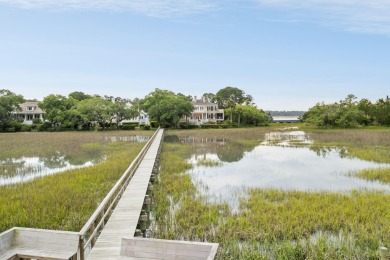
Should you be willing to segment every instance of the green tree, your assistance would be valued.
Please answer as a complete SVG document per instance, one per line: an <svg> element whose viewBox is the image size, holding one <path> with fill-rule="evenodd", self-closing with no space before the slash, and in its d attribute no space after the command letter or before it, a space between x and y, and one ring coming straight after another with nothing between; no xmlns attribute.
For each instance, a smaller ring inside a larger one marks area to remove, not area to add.
<svg viewBox="0 0 390 260"><path fill-rule="evenodd" d="M68 117L68 112L78 101L72 97L68 98L62 95L51 94L43 99L43 101L38 104L40 108L44 110L45 112L44 118L52 124L52 127L58 127L62 125L66 125Z"/></svg>
<svg viewBox="0 0 390 260"><path fill-rule="evenodd" d="M257 126L262 125L266 125L268 124L270 119L268 115L262 110L254 106L244 105L236 105L235 110L236 112L233 117L233 120L238 122L238 124L249 126L250 125ZM226 109L226 113L230 113L231 108Z"/></svg>
<svg viewBox="0 0 390 260"><path fill-rule="evenodd" d="M331 104L318 103L307 111L302 117L302 118L306 123L318 126L319 127L356 127L360 125L365 123L365 115L363 111L359 109L358 103L354 95L350 94L345 99L335 103Z"/></svg>
<svg viewBox="0 0 390 260"><path fill-rule="evenodd" d="M377 122L381 125L385 125L390 126L390 100L388 97L385 99L380 99L375 103L374 112Z"/></svg>
<svg viewBox="0 0 390 260"><path fill-rule="evenodd" d="M140 102L142 108L149 113L150 118L157 121L159 125L166 127L178 127L179 123L181 117L185 116L189 116L194 109L194 107L190 99L183 95L178 95L171 91L157 89L150 93L142 100Z"/></svg>
<svg viewBox="0 0 390 260"><path fill-rule="evenodd" d="M76 108L81 117L84 121L84 124L92 124L96 123L104 129L109 125L110 125L114 117L115 113L115 104L110 101L97 97L93 97L95 98L87 99L83 100L77 103Z"/></svg>
<svg viewBox="0 0 390 260"><path fill-rule="evenodd" d="M364 124L366 125L370 125L374 122L375 118L375 106L370 100L366 99L361 99L358 103L357 105L359 110L363 112L365 117L364 120Z"/></svg>
<svg viewBox="0 0 390 260"><path fill-rule="evenodd" d="M122 120L135 118L135 117L139 115L139 110L137 106L126 106L125 104L119 103L115 103L112 108L115 115L117 128L119 125L119 124Z"/></svg>
<svg viewBox="0 0 390 260"><path fill-rule="evenodd" d="M11 116L13 111L19 111L20 109L19 105L24 102L24 100L23 96L19 95L16 94L10 91L5 89L1 89L0 92L0 127L4 127L10 120L12 120Z"/></svg>
<svg viewBox="0 0 390 260"><path fill-rule="evenodd" d="M216 103L215 95L216 96L214 93L205 93L204 92L203 97L205 97L208 102Z"/></svg>
<svg viewBox="0 0 390 260"><path fill-rule="evenodd" d="M221 108L225 109L233 106L231 105L233 104L243 104L246 102L252 102L253 97L249 95L245 95L245 93L243 90L233 87L228 86L218 91L215 95L215 100L217 103L219 108Z"/></svg>
<svg viewBox="0 0 390 260"><path fill-rule="evenodd" d="M336 116L336 125L340 127L356 127L362 124L364 119L364 115L362 111L360 110L359 109L357 105L356 96L349 94L345 99L340 101L338 104Z"/></svg>
<svg viewBox="0 0 390 260"><path fill-rule="evenodd" d="M84 93L85 92L76 91L71 93L67 96L70 98L72 98L76 100L81 101L87 99L92 98L92 96Z"/></svg>
<svg viewBox="0 0 390 260"><path fill-rule="evenodd" d="M250 95L245 95L245 93L243 90L233 87L228 86L218 91L215 95L213 99L217 104L219 108L226 109L230 108L230 120L233 121L233 115L234 109L237 104L251 104L254 98Z"/></svg>

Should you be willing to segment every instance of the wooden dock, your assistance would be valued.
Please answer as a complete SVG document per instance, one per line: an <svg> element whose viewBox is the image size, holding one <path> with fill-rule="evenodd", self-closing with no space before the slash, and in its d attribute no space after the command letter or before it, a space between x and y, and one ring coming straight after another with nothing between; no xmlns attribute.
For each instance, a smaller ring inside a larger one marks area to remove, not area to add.
<svg viewBox="0 0 390 260"><path fill-rule="evenodd" d="M159 130L156 136L127 187L112 214L98 238L94 246L87 257L87 259L99 259L103 260L118 259L120 258L121 245L123 237L133 236L136 230L140 215L143 205L151 176L156 159L163 134L163 130Z"/></svg>

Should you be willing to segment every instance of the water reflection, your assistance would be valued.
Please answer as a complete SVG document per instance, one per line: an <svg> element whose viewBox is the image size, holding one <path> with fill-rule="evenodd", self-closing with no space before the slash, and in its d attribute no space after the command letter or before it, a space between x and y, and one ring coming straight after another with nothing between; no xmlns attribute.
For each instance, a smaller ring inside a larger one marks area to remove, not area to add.
<svg viewBox="0 0 390 260"><path fill-rule="evenodd" d="M189 137L179 137L176 135L168 135L163 138L165 142L188 144L193 145L194 149L192 153L196 155L204 155L207 153L215 153L221 162L237 162L243 158L245 152L252 151L258 143L244 143L236 142L222 138L211 138Z"/></svg>
<svg viewBox="0 0 390 260"><path fill-rule="evenodd" d="M0 161L0 186L13 184L30 181L35 178L42 177L53 174L61 172L68 170L86 167L91 166L96 163L104 159L104 157L100 156L98 158L86 160L82 161L80 158L76 159L73 157L68 157L64 155L58 154L48 158L42 157L30 157L10 158Z"/></svg>
<svg viewBox="0 0 390 260"><path fill-rule="evenodd" d="M382 184L348 176L349 173L371 168L390 167L390 164L381 164L343 156L346 152L345 148L314 148L306 146L295 146L296 141L307 145L311 143L310 135L299 131L285 133L281 132L268 133L265 137L265 141L251 149L243 149L242 145L227 141L222 149L206 151L203 149L204 154L194 153L187 160L195 166L189 172L199 189L210 198L219 199L230 202L233 208L239 203L231 196L236 196L236 191L245 187L274 188L286 190L317 191L332 191L343 192L358 189L374 189L386 191L390 191L390 186ZM216 167L211 167L198 162L205 159L215 162Z"/></svg>
<svg viewBox="0 0 390 260"><path fill-rule="evenodd" d="M105 137L105 139L110 141L113 142L130 142L128 141L135 142L145 142L149 141L150 137L151 136L132 135L134 136L117 136Z"/></svg>
<svg viewBox="0 0 390 260"><path fill-rule="evenodd" d="M261 143L264 145L278 145L283 146L300 145L304 144L308 145L313 143L313 141L311 138L310 134L306 133L303 131L292 131L288 132L274 132L266 133L265 136L265 140Z"/></svg>

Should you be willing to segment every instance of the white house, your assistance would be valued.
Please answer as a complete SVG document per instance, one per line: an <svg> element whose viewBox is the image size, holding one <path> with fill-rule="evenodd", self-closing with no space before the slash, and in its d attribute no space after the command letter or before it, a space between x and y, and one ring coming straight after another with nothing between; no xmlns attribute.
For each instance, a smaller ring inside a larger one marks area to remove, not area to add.
<svg viewBox="0 0 390 260"><path fill-rule="evenodd" d="M26 124L31 124L33 123L33 119L37 118L43 121L43 117L44 111L40 108L38 106L38 101L33 101L29 100L19 105L21 109L20 111L16 111L12 112L13 117L16 119L23 119L23 123Z"/></svg>
<svg viewBox="0 0 390 260"><path fill-rule="evenodd" d="M140 125L150 125L149 116L145 111L141 110L140 109L139 116L135 117L131 119L126 119L121 121L121 124L126 123L138 123Z"/></svg>
<svg viewBox="0 0 390 260"><path fill-rule="evenodd" d="M204 97L198 100L196 96L195 96L193 100L194 110L191 114L191 115L192 116L183 118L182 121L186 121L193 124L199 124L197 125L208 123L222 123L224 120L224 109L218 109L218 108L217 104L210 102Z"/></svg>

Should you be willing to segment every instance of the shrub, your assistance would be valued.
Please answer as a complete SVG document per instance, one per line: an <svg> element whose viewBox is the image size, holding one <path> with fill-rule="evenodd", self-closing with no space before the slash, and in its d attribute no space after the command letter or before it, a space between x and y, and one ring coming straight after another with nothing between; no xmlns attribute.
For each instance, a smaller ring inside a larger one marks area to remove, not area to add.
<svg viewBox="0 0 390 260"><path fill-rule="evenodd" d="M45 123L44 121L44 123L37 126L37 130L40 131L45 131L51 128L52 127L51 123L46 121Z"/></svg>
<svg viewBox="0 0 390 260"><path fill-rule="evenodd" d="M143 125L142 128L144 130L150 130L151 129L150 125Z"/></svg>
<svg viewBox="0 0 390 260"><path fill-rule="evenodd" d="M25 132L29 132L34 128L32 126L34 125L24 125L22 126L20 131Z"/></svg>
<svg viewBox="0 0 390 260"><path fill-rule="evenodd" d="M5 132L16 132L15 128L13 127L9 127L5 129Z"/></svg>
<svg viewBox="0 0 390 260"><path fill-rule="evenodd" d="M11 121L8 123L8 127L6 131L9 132L16 132L21 131L23 124L16 121Z"/></svg>
<svg viewBox="0 0 390 260"><path fill-rule="evenodd" d="M151 119L150 124L152 128L157 128L158 126L158 125L157 121L153 120L152 121Z"/></svg>
<svg viewBox="0 0 390 260"><path fill-rule="evenodd" d="M187 122L183 122L179 124L179 127L183 129L194 129L199 128L199 126L195 124L192 124Z"/></svg>
<svg viewBox="0 0 390 260"><path fill-rule="evenodd" d="M213 124L204 124L200 125L201 128L206 129L217 129L221 127L223 125Z"/></svg>
<svg viewBox="0 0 390 260"><path fill-rule="evenodd" d="M230 120L226 120L225 119L224 124L228 125L232 125L232 121Z"/></svg>
<svg viewBox="0 0 390 260"><path fill-rule="evenodd" d="M39 118L35 118L32 120L33 124L41 124L42 122L43 121Z"/></svg>
<svg viewBox="0 0 390 260"><path fill-rule="evenodd" d="M123 130L134 130L136 126L136 125L133 124L135 123L124 123L118 127Z"/></svg>

